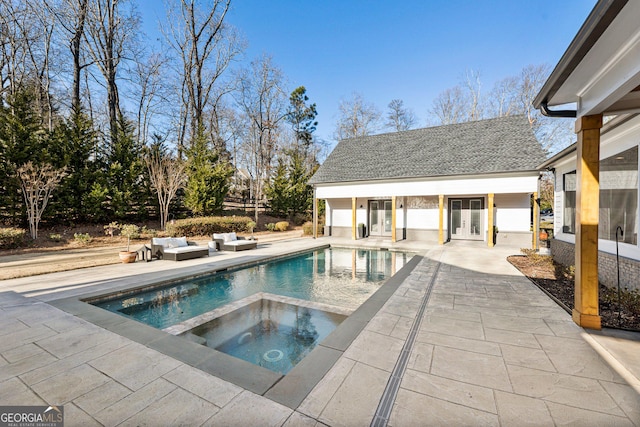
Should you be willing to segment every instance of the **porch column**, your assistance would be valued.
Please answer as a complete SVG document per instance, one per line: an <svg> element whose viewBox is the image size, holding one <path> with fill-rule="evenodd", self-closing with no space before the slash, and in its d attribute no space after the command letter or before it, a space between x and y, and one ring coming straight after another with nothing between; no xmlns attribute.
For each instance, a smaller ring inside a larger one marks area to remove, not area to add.
<svg viewBox="0 0 640 427"><path fill-rule="evenodd" d="M396 196L392 196L392 212L391 225L392 231L391 240L392 242L396 242L396 215Z"/></svg>
<svg viewBox="0 0 640 427"><path fill-rule="evenodd" d="M533 230L532 249L537 250L538 246L539 224L539 215L540 207L538 197L538 193L534 191L533 196Z"/></svg>
<svg viewBox="0 0 640 427"><path fill-rule="evenodd" d="M438 244L443 246L444 242L444 195L440 195L438 196L439 200L439 223Z"/></svg>
<svg viewBox="0 0 640 427"><path fill-rule="evenodd" d="M352 197L352 239L355 240L357 239L356 218L357 219L356 213L357 203L357 199L356 197Z"/></svg>
<svg viewBox="0 0 640 427"><path fill-rule="evenodd" d="M317 240L318 234L318 216L319 206L318 208L319 199L315 197L314 196L313 203L313 238Z"/></svg>
<svg viewBox="0 0 640 427"><path fill-rule="evenodd" d="M494 207L494 193L488 193L488 234L487 232L488 247L494 247Z"/></svg>
<svg viewBox="0 0 640 427"><path fill-rule="evenodd" d="M579 117L576 121L575 129L577 134L577 172L576 195L575 274L575 303L572 315L573 321L582 327L592 329L601 329L601 319L599 315L598 250L599 192L599 173L600 129L602 125L602 114Z"/></svg>

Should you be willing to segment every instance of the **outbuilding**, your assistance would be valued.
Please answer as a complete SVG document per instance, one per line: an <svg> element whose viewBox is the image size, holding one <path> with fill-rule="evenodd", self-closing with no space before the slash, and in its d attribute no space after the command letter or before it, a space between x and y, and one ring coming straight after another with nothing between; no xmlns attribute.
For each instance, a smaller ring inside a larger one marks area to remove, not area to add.
<svg viewBox="0 0 640 427"><path fill-rule="evenodd" d="M314 212L317 216L319 200L325 202L323 235L357 238L375 238L395 242L399 240L423 240L441 244L456 239L485 241L488 246L503 243L530 248L534 243L532 230L538 227L533 222L537 215L538 166L545 160L545 155L525 116L505 117L341 140L309 182L314 188Z"/></svg>

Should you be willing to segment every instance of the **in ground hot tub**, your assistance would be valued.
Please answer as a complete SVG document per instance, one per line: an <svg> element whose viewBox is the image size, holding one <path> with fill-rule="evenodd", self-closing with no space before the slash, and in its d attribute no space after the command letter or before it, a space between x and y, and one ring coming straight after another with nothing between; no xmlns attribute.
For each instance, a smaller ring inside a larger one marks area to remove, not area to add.
<svg viewBox="0 0 640 427"><path fill-rule="evenodd" d="M206 346L281 374L286 374L336 328L350 313L346 310L300 300L262 293L258 296L240 301L233 310L215 317L216 313L203 315L184 324L165 329L169 332L178 332L180 336ZM184 331L179 331L195 324L199 324ZM224 309L215 311L228 311Z"/></svg>

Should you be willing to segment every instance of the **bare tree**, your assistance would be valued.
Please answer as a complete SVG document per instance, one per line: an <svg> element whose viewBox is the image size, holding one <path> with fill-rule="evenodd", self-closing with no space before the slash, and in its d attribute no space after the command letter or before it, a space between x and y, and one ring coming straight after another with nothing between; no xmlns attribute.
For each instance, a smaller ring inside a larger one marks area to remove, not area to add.
<svg viewBox="0 0 640 427"><path fill-rule="evenodd" d="M485 101L482 96L481 89L482 86L479 72L469 69L465 73L459 85L447 89L440 93L434 101L432 107L429 111L436 119L436 124L446 125L470 121L481 120L484 116L484 105Z"/></svg>
<svg viewBox="0 0 640 427"><path fill-rule="evenodd" d="M230 90L229 86L221 88L220 78L228 68L231 62L243 49L243 44L239 39L234 28L227 24L225 20L231 0L210 0L199 6L195 0L175 0L170 6L167 26L163 30L167 39L180 58L181 66L179 73L181 77L181 85L182 111L180 119L179 144L181 148L188 137L193 138L200 129L205 129L204 112L209 107L215 108L222 95Z"/></svg>
<svg viewBox="0 0 640 427"><path fill-rule="evenodd" d="M517 94L517 90L519 83L517 77L511 76L502 79L496 82L492 90L489 94L489 99L487 108L487 112L490 117L504 117L519 113Z"/></svg>
<svg viewBox="0 0 640 427"><path fill-rule="evenodd" d="M17 4L13 1L9 0L2 0L0 3L0 34L1 40L0 45L1 49L0 66L1 89L3 94L7 93L10 95L17 93L18 88L22 86L23 81L27 79L29 75L28 64L28 45L31 41L31 36L27 30L31 28L30 23L33 19L28 12L27 6L23 4Z"/></svg>
<svg viewBox="0 0 640 427"><path fill-rule="evenodd" d="M417 118L414 112L404 106L404 102L399 99L394 99L389 103L388 108L386 126L396 132L410 130L417 124Z"/></svg>
<svg viewBox="0 0 640 427"><path fill-rule="evenodd" d="M16 170L21 184L22 192L24 197L31 236L33 240L37 239L38 230L38 226L44 211L53 192L59 183L66 175L65 169L55 169L50 164L36 165L31 162L28 162Z"/></svg>
<svg viewBox="0 0 640 427"><path fill-rule="evenodd" d="M363 96L358 93L353 93L351 99L341 101L339 107L340 115L337 122L334 137L339 140L369 135L378 131L380 127L381 113L375 105L364 100Z"/></svg>
<svg viewBox="0 0 640 427"><path fill-rule="evenodd" d="M242 71L239 77L239 90L237 96L237 102L249 123L244 146L245 156L245 163L253 181L255 204L255 218L257 223L259 203L263 194L263 185L269 178L274 157L275 157L281 122L287 115L286 105L287 97L286 93L283 89L283 76L281 70L272 63L271 57L265 55L251 63L250 68Z"/></svg>
<svg viewBox="0 0 640 427"><path fill-rule="evenodd" d="M155 53L150 55L144 59L136 60L134 73L132 77L135 88L135 93L137 104L136 119L137 123L136 132L136 137L139 143L143 144L147 142L149 137L149 130L153 115L161 113L160 105L166 104L167 97L164 90L166 83L162 71L166 66L168 62L167 58L159 54Z"/></svg>
<svg viewBox="0 0 640 427"><path fill-rule="evenodd" d="M184 186L187 180L186 168L186 164L182 161L169 155L156 151L150 153L145 157L145 161L149 174L150 183L158 198L160 214L161 229L165 230L166 222L168 217L170 204L176 195L177 191Z"/></svg>
<svg viewBox="0 0 640 427"><path fill-rule="evenodd" d="M481 90L481 82L480 73L472 69L468 69L465 73L464 80L464 86L466 90L466 101L468 105L467 109L468 121L475 121L483 118L483 106Z"/></svg>
<svg viewBox="0 0 640 427"><path fill-rule="evenodd" d="M98 67L104 79L107 93L107 108L111 141L115 142L117 138L118 123L122 114L120 104L120 99L118 83L118 69L125 56L125 52L130 48L129 44L139 25L139 19L132 9L124 10L127 0L96 0L91 2L87 11L86 24L87 28L84 34L90 54L94 62Z"/></svg>
<svg viewBox="0 0 640 427"><path fill-rule="evenodd" d="M464 122L467 121L466 107L464 97L464 92L460 86L456 86L452 88L449 88L440 93L433 102L432 108L428 111L436 118L436 124L442 125L446 125Z"/></svg>
<svg viewBox="0 0 640 427"><path fill-rule="evenodd" d="M81 108L81 74L84 68L91 65L83 60L83 41L86 27L85 26L89 4L89 0L44 0L48 10L54 15L63 33L62 38L68 39L68 46L72 59L72 78L71 101L71 107L73 111L79 112Z"/></svg>
<svg viewBox="0 0 640 427"><path fill-rule="evenodd" d="M498 81L488 96L483 96L480 90L481 86L479 74L472 71L466 73L463 83L452 88L447 89L438 95L430 111L436 119L436 123L443 125L481 119L487 117L501 117L515 115L525 115L543 149L549 152L555 152L571 143L574 139L571 120L550 119L544 116L531 105L533 100L546 80L550 68L545 65L528 65L522 69L518 75L507 77Z"/></svg>

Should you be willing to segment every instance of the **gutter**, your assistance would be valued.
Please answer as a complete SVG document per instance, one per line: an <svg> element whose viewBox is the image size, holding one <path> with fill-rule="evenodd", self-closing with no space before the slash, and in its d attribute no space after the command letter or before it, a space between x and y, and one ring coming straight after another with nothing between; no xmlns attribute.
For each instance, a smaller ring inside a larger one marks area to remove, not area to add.
<svg viewBox="0 0 640 427"><path fill-rule="evenodd" d="M573 110L550 111L547 105L591 49L628 2L628 0L599 0L585 21L547 80L533 102L533 106L537 109L541 109L543 114L552 117L577 117L566 115Z"/></svg>
<svg viewBox="0 0 640 427"><path fill-rule="evenodd" d="M540 104L540 109L543 115L548 117L567 118L577 118L577 110L549 110L546 100Z"/></svg>

